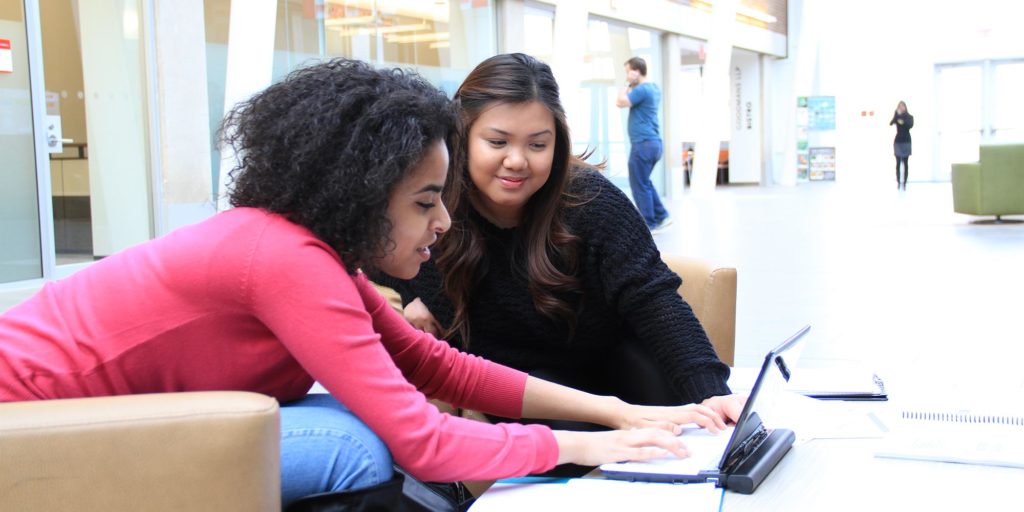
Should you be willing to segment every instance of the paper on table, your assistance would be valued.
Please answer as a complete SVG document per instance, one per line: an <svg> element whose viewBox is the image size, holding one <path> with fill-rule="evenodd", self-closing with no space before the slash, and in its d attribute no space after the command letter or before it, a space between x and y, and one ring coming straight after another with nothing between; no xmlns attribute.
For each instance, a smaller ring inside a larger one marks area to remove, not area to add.
<svg viewBox="0 0 1024 512"><path fill-rule="evenodd" d="M793 430L797 437L797 444L815 439L881 438L887 433L887 428L872 411L865 410L856 403L817 400L797 393L787 392L780 395L776 408L765 422L770 425ZM778 421L780 425L769 424L769 420Z"/></svg>
<svg viewBox="0 0 1024 512"><path fill-rule="evenodd" d="M580 478L547 483L515 483L523 479L497 482L470 507L471 512L520 512L526 510L584 510L589 511L657 510L720 511L723 490L711 484L677 484L630 482L593 478Z"/></svg>
<svg viewBox="0 0 1024 512"><path fill-rule="evenodd" d="M963 410L959 411L905 411L891 434L875 453L877 457L895 458L1024 468L1024 415L980 413Z"/></svg>

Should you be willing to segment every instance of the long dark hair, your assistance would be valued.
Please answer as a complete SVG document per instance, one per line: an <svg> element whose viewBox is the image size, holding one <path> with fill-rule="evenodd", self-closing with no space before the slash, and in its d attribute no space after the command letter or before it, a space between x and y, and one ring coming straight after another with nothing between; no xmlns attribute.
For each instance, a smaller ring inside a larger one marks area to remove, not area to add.
<svg viewBox="0 0 1024 512"><path fill-rule="evenodd" d="M454 307L454 317L445 337L460 336L464 347L468 347L470 338L468 308L485 257L485 240L478 226L470 220L469 194L474 186L468 170L469 130L483 111L496 104L522 104L536 101L545 106L554 119L555 139L553 162L549 179L525 204L512 261L524 259L529 290L536 308L541 314L566 326L570 334L575 330L576 312L564 297L581 293L581 287L576 275L578 238L568 230L562 219L562 211L573 199L567 191L575 168L590 167L582 161L587 155L573 156L565 112L560 102L558 86L548 65L528 55L514 53L494 56L480 63L467 77L455 94L454 103L460 114L460 125L452 143L452 174L459 178L446 190L444 199L453 219L452 228L438 242L436 262L443 276L444 288Z"/></svg>
<svg viewBox="0 0 1024 512"><path fill-rule="evenodd" d="M438 140L446 140L458 124L455 112L444 93L413 72L391 69L377 69L357 60L337 59L295 70L284 79L235 107L225 118L218 134L222 144L232 146L240 160L231 172L230 204L237 207L255 207L278 213L307 228L337 251L350 274L361 268L371 270L372 263L388 251L390 226L386 213L390 193Z"/></svg>

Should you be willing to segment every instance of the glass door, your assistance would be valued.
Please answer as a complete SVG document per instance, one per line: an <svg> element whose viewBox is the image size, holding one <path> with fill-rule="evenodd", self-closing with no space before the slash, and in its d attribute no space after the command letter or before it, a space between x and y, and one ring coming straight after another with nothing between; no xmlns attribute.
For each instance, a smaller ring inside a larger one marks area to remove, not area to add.
<svg viewBox="0 0 1024 512"><path fill-rule="evenodd" d="M938 124L939 128L937 141L938 167L933 174L933 178L938 181L950 181L952 163L978 161L978 147L981 141L982 129L982 67L979 63L970 65L945 66L938 69Z"/></svg>
<svg viewBox="0 0 1024 512"><path fill-rule="evenodd" d="M993 142L999 143L1024 142L1024 96L1020 95L1024 88L1024 61L996 62L993 67L992 121L988 138Z"/></svg>
<svg viewBox="0 0 1024 512"><path fill-rule="evenodd" d="M0 247L0 283L41 278L43 274L39 206L38 198L34 127L28 51L29 43L25 13L21 1L0 1L0 163L0 231L4 240Z"/></svg>
<svg viewBox="0 0 1024 512"><path fill-rule="evenodd" d="M664 141L664 88L660 49L660 33L594 18L588 20L584 75L579 77L578 89L573 91L571 83L562 84L562 100L566 107L576 152L586 148L595 150L590 160L607 162L606 176L619 187L628 192L629 187L628 172L629 141L627 130L628 110L615 107L615 101L625 81L624 63L631 57L641 57L646 61L648 69L647 78L662 90L662 103L659 107L659 122ZM664 155L653 168L651 179L660 194L665 195Z"/></svg>
<svg viewBox="0 0 1024 512"><path fill-rule="evenodd" d="M1001 61L982 61L937 66L936 71L938 86L938 122L937 167L934 172L934 179L940 181L950 181L952 163L977 161L979 144L1024 142L1024 98L1019 94L1024 88L1024 60L1016 59Z"/></svg>

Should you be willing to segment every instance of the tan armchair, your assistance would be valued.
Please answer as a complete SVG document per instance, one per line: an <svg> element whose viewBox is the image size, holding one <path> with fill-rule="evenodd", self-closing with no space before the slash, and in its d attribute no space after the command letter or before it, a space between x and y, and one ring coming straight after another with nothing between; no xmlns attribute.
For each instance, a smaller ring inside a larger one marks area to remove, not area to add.
<svg viewBox="0 0 1024 512"><path fill-rule="evenodd" d="M0 403L0 509L15 511L73 510L77 512L160 511L280 511L279 416L277 400L263 395L243 392L191 392L94 398Z"/></svg>
<svg viewBox="0 0 1024 512"><path fill-rule="evenodd" d="M737 270L731 267L717 267L706 260L663 254L662 258L669 267L682 278L683 282L678 291L691 307L704 328L720 359L730 367L734 365L737 288Z"/></svg>

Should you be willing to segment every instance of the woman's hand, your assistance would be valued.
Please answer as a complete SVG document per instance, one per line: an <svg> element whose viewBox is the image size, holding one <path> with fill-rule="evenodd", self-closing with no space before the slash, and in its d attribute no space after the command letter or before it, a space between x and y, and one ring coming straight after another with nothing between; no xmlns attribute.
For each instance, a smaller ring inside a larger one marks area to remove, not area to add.
<svg viewBox="0 0 1024 512"><path fill-rule="evenodd" d="M617 430L598 432L553 431L559 448L558 464L573 463L585 466L596 466L606 463L625 461L642 461L669 455L674 455L681 458L689 456L687 449L679 437L668 431L652 428Z"/></svg>
<svg viewBox="0 0 1024 512"><path fill-rule="evenodd" d="M726 420L730 424L735 424L741 414L747 400L746 396L735 394L719 396L711 397L703 401L702 405L712 410L718 415Z"/></svg>
<svg viewBox="0 0 1024 512"><path fill-rule="evenodd" d="M418 329L431 334L438 338L441 334L441 327L432 314L422 301L417 297L406 306L403 311L404 316L409 323Z"/></svg>
<svg viewBox="0 0 1024 512"><path fill-rule="evenodd" d="M617 425L608 425L613 428L627 429L654 428L677 434L681 433L681 425L693 423L714 433L721 432L726 426L726 417L722 412L721 408L713 408L703 404L692 404L669 407L629 405L622 401L621 421Z"/></svg>

